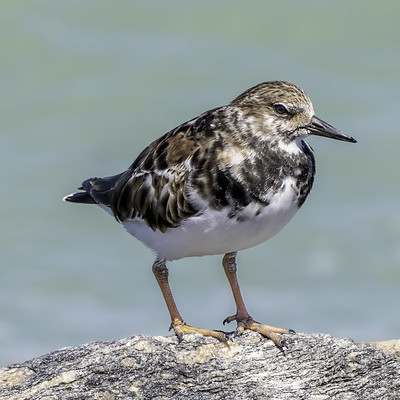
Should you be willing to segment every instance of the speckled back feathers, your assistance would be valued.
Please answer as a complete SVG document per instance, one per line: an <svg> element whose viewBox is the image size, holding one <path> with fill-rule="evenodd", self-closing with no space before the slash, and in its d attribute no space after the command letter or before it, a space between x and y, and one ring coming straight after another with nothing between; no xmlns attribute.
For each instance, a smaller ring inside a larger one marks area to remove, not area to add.
<svg viewBox="0 0 400 400"><path fill-rule="evenodd" d="M152 229L164 232L168 229L176 227L191 216L201 214L206 207L219 211L229 206L229 217L239 221L245 216L240 212L252 203L260 208L268 206L271 195L282 189L284 177L294 177L297 183L293 190L296 194L298 208L302 205L311 188L315 171L314 160L311 149L300 138L293 146L292 154L279 147L279 143L289 143L295 140L291 135L296 128L309 122L313 112L311 103L304 91L294 85L284 82L267 82L250 89L239 96L228 105L208 111L170 131L143 150L127 171L114 177L89 179L83 183L83 188L94 201L110 207L115 217L121 222L130 219L141 219ZM282 102L289 108L288 115L279 115L273 106ZM293 128L290 124L295 116L302 113L303 120ZM260 212L255 206L254 218Z"/></svg>

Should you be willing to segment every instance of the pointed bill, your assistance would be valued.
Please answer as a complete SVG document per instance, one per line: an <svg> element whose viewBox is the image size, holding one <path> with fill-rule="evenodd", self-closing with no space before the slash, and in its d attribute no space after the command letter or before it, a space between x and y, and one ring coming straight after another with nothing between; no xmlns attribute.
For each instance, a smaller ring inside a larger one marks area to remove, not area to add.
<svg viewBox="0 0 400 400"><path fill-rule="evenodd" d="M350 142L354 143L358 142L354 138L343 133L326 122L322 120L315 116L314 116L310 124L305 127L312 135L316 135L330 138L338 140Z"/></svg>

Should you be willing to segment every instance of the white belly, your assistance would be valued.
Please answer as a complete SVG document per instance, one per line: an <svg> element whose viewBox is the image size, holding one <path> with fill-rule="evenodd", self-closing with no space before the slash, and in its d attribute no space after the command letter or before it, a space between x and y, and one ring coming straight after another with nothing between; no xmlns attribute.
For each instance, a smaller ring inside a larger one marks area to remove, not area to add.
<svg viewBox="0 0 400 400"><path fill-rule="evenodd" d="M298 210L297 201L297 191L293 185L293 180L288 178L283 190L272 197L268 206L263 208L259 215L255 215L260 204L249 204L242 212L243 220L239 222L235 217L229 219L227 210L218 211L207 209L200 215L189 218L178 227L169 229L164 233L150 229L145 223L139 220L126 220L123 224L128 232L154 250L159 259L173 260L193 256L223 254L248 248L261 243L273 237L288 223Z"/></svg>

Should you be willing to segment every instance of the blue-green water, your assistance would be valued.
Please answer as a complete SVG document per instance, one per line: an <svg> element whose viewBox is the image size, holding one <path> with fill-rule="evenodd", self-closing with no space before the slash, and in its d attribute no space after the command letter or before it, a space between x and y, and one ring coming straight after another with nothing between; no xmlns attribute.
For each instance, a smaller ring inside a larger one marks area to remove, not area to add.
<svg viewBox="0 0 400 400"><path fill-rule="evenodd" d="M266 80L284 79L300 85L310 94L317 115L360 141L355 145L315 137L309 140L316 153L318 171L315 186L303 209L277 237L267 243L239 253L239 277L249 310L257 320L303 332L322 332L364 340L381 340L400 337L400 181L399 177L400 3L396 1L248 1L84 1L3 1L0 6L1 170L0 365L21 361L64 346L125 337L135 333L166 335L170 320L151 270L153 255L99 208L62 203L61 198L74 190L86 177L116 174L128 166L144 146L168 130L210 108L225 104L249 87ZM184 319L197 326L221 329L223 319L234 312L234 303L217 256L181 260L170 265L172 288Z"/></svg>

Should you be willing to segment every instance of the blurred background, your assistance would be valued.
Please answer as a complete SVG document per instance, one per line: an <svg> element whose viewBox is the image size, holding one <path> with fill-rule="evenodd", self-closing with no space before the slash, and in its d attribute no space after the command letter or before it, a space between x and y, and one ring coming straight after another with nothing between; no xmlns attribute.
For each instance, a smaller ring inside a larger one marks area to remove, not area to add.
<svg viewBox="0 0 400 400"><path fill-rule="evenodd" d="M246 89L265 80L288 80L308 91L318 116L359 140L356 145L315 137L309 139L317 158L317 174L314 189L299 214L277 237L257 247L238 253L239 278L249 311L259 321L304 332L322 332L368 342L400 337L400 237L399 138L400 3L396 1L263 1L117 1L98 0L58 2L48 0L1 2L0 129L1 194L0 199L0 366L23 361L61 347L101 340L111 340L136 334L167 335L170 321L167 310L152 272L153 253L127 233L108 214L96 207L63 203L61 198L75 190L87 177L116 174L124 170L147 144L172 128L202 112L227 103ZM171 286L184 320L198 327L222 329L222 320L235 311L232 296L221 266L221 256L179 260L170 264Z"/></svg>

